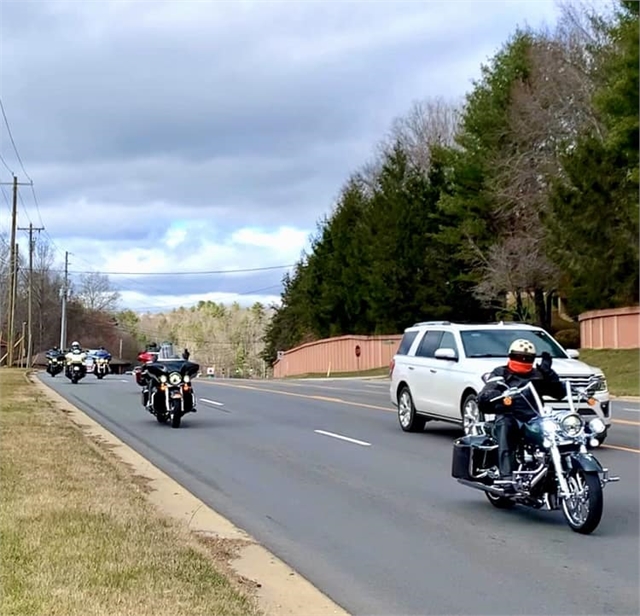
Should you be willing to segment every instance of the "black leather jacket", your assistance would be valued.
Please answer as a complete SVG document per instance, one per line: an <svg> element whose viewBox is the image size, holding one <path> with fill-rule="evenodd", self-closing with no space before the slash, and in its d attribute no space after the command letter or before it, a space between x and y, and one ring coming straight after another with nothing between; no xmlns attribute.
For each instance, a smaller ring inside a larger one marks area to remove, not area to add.
<svg viewBox="0 0 640 616"><path fill-rule="evenodd" d="M511 406L505 406L502 401L490 402L491 399L501 395L504 391L504 385L494 382L487 382L477 397L479 409L483 414L510 415L519 420L525 422L536 416L537 412L533 410L537 408L532 393L528 391L522 395L514 396ZM549 396L561 401L566 395L565 388L555 371L550 368L542 369L535 367L528 374L518 374L512 371L506 366L500 366L492 371L490 378L497 377L502 377L509 387L518 388L522 387L531 381L540 396Z"/></svg>

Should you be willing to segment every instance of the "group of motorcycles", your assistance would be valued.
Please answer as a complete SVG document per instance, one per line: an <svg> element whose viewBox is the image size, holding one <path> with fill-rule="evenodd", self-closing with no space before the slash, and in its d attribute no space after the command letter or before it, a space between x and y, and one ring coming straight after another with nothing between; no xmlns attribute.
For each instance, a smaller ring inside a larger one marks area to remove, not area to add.
<svg viewBox="0 0 640 616"><path fill-rule="evenodd" d="M476 432L456 440L453 445L452 476L463 485L483 491L491 504L498 509L511 509L518 504L532 508L550 511L561 509L567 523L573 531L583 534L591 534L600 523L603 512L603 489L607 483L619 481L619 477L612 477L588 449L599 447L598 436L605 431L605 423L598 417L585 421L576 408L582 402L592 406L597 403L591 394L599 386L599 377L595 377L583 388L572 387L570 381L563 379L569 408L559 408L557 403L543 401L531 382L521 388L510 388L504 383L504 391L491 402L501 401L506 406L511 406L515 397L522 397L535 413L535 417L523 425L522 435L516 451L516 468L511 481L501 480L498 468L498 444L492 434L493 421L479 422Z"/></svg>
<svg viewBox="0 0 640 616"><path fill-rule="evenodd" d="M104 349L100 349L89 353L76 349L71 349L66 353L56 348L46 352L47 363L46 372L54 377L64 371L65 376L75 385L88 374L87 360L91 360L92 371L99 380L103 379L110 372L109 363L112 357L110 353Z"/></svg>
<svg viewBox="0 0 640 616"><path fill-rule="evenodd" d="M600 384L600 377L594 377L584 388L573 387L569 380L563 380L568 406L542 400L532 383L519 388L511 388L504 382L503 392L492 400L509 407L516 397L522 397L536 416L523 425L522 436L516 450L516 469L511 480L506 482L500 478L498 459L499 446L492 433L493 422L486 420L477 424L475 432L454 441L451 474L461 484L484 492L490 503L498 509L510 509L518 505L548 511L561 510L569 527L577 533L590 534L599 526L603 512L603 490L607 483L619 481L619 477L612 477L588 449L600 446L598 438L607 428L598 416L586 421L578 411L579 404L596 405L596 400L591 396ZM138 355L139 366L134 369L135 380L141 388L141 401L144 408L162 424L170 423L173 428L179 428L184 414L197 411L193 380L199 373L200 365L190 361L188 351L178 355L171 343L164 343L159 347L152 345ZM85 353L49 352L47 371L53 376L63 371L74 384L86 375ZM110 354L94 356L94 372L100 380L108 373Z"/></svg>

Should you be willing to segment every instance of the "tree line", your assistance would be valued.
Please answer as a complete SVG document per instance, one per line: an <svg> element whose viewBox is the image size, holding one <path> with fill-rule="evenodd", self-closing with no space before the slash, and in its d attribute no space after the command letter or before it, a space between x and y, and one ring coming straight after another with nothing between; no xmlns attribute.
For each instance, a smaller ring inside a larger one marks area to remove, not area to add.
<svg viewBox="0 0 640 616"><path fill-rule="evenodd" d="M586 310L638 303L639 272L638 179L638 2L619 0L607 15L574 3L562 6L558 24L552 29L519 28L481 69L481 74L459 106L435 98L417 102L405 117L397 119L376 150L373 160L348 177L330 214L320 220L309 251L302 256L291 275L284 276L282 298L266 331L264 359L272 363L278 352L315 339L345 334L396 334L417 320L448 319L475 321L503 318L533 322L551 330L560 298L563 317L568 320Z"/></svg>
<svg viewBox="0 0 640 616"><path fill-rule="evenodd" d="M168 341L189 349L194 360L201 363L203 367L214 366L218 374L246 377L251 376L263 376L267 367L261 356L264 346L263 339L272 311L259 303L244 309L237 303L227 306L208 301L201 301L195 306L178 308L167 312L139 314L121 306L121 295L114 289L108 276L98 272L84 274L69 281L67 296L67 346L76 339L86 348L94 348L103 345L116 357L135 363L138 354L148 343ZM55 264L55 247L44 238L38 238L35 244L32 283L32 326L34 355L60 344L62 301L64 282L63 275ZM6 234L0 234L0 330L4 344L8 340L10 271L10 248ZM28 318L28 301L29 279L28 256L18 254L18 273L14 327L17 341L21 335L22 325ZM13 357L18 356L19 347Z"/></svg>
<svg viewBox="0 0 640 616"><path fill-rule="evenodd" d="M117 358L122 343L122 357L130 359L135 357L141 343L137 335L121 327L117 319L119 295L111 286L108 276L96 272L83 275L68 283L67 298L67 346L76 339L86 348L94 348L103 345ZM55 267L55 250L51 243L44 238L38 238L35 243L31 283L32 287L32 335L34 355L60 344L64 279L62 273ZM6 234L0 234L0 331L2 335L3 349L8 340L9 309L10 303L10 244ZM14 328L15 340L19 339L23 328L22 324L28 322L28 295L30 283L28 256L19 253L17 260L17 281ZM17 362L19 347L13 355Z"/></svg>

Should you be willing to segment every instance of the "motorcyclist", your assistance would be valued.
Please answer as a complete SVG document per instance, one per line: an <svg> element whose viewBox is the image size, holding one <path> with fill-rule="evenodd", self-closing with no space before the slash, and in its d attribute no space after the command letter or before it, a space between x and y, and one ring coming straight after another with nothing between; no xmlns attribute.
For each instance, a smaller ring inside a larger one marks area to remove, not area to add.
<svg viewBox="0 0 640 616"><path fill-rule="evenodd" d="M506 406L502 400L491 403L491 399L501 395L505 390L505 383L507 388L521 388L531 381L540 396L548 396L559 400L565 397L566 393L557 373L551 368L552 358L548 352L542 352L540 366L534 367L536 352L535 344L526 339L516 339L509 347L507 364L496 368L491 372L477 398L479 411L484 414L496 414L493 430L493 436L498 441L499 463L499 470L502 481L509 482L513 481L513 472L515 464L515 451L522 433L522 427L528 421L537 416L535 401L531 392L527 391L521 396L514 397L510 405Z"/></svg>
<svg viewBox="0 0 640 616"><path fill-rule="evenodd" d="M86 357L79 342L75 341L70 344L70 350L66 353L65 357L66 361L66 370L68 374L70 370L71 363L80 361L84 369L85 368L84 364Z"/></svg>

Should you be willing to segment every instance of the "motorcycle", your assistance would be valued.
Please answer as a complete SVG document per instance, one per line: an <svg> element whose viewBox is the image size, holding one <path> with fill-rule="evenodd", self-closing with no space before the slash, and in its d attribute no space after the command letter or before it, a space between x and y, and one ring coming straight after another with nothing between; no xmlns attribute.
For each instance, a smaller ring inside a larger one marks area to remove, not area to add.
<svg viewBox="0 0 640 616"><path fill-rule="evenodd" d="M200 365L183 359L172 358L167 360L157 360L142 367L141 377L144 383L142 391L142 404L150 413L154 415L159 423L166 423L170 420L173 428L180 428L182 416L190 412L196 412L196 399L193 389L192 380L198 373Z"/></svg>
<svg viewBox="0 0 640 616"><path fill-rule="evenodd" d="M555 410L552 402L544 402L531 382L520 388L508 388L501 394L490 401L502 400L505 406L510 406L516 396L522 396L538 416L523 424L523 434L516 451L516 466L512 480L501 480L498 468L498 444L491 434L492 422L480 422L478 434L465 436L456 440L453 445L452 476L463 485L483 491L491 504L498 509L510 509L519 504L533 508L551 511L561 509L570 528L579 534L590 534L599 526L603 512L603 489L607 483L620 481L620 477L613 477L587 449L587 444L594 448L600 444L598 438L607 428L598 416L587 423L576 410L575 400L593 406L597 401L588 394L598 386L600 380L596 376L583 389L573 388L568 380L563 380L570 409ZM530 401L531 397L535 402L535 409ZM523 396L528 390L532 396Z"/></svg>
<svg viewBox="0 0 640 616"><path fill-rule="evenodd" d="M64 361L64 354L60 353L55 355L47 355L47 363L46 372L50 374L52 378L63 371L65 366Z"/></svg>
<svg viewBox="0 0 640 616"><path fill-rule="evenodd" d="M94 357L94 368L93 370L96 376L99 380L103 379L110 371L109 366L109 360L104 357Z"/></svg>
<svg viewBox="0 0 640 616"><path fill-rule="evenodd" d="M86 376L87 372L87 368L85 362L85 357L84 353L77 354L71 353L66 356L66 376L70 379L73 384L77 384L80 380Z"/></svg>

